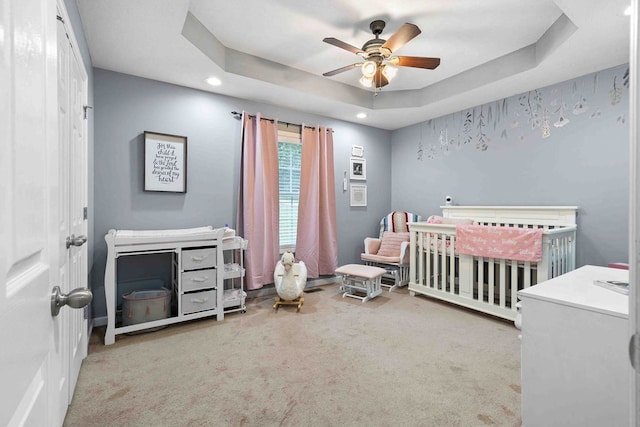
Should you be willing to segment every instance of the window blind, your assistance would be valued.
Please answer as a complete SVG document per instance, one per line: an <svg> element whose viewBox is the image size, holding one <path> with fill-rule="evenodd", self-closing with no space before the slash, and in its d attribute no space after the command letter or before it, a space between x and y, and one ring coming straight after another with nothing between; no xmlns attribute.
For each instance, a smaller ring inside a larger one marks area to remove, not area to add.
<svg viewBox="0 0 640 427"><path fill-rule="evenodd" d="M288 250L295 250L297 227L298 206L300 186L301 154L301 147L300 134L294 132L279 130L278 134L279 138L278 146L279 168L279 231L280 247L281 251Z"/></svg>

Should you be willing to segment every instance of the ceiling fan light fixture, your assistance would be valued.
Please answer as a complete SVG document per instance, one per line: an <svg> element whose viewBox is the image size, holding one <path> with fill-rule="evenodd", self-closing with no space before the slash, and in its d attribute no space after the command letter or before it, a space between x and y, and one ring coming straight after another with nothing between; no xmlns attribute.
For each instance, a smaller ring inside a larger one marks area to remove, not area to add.
<svg viewBox="0 0 640 427"><path fill-rule="evenodd" d="M390 81L396 76L398 69L391 65L387 64L382 67L382 74Z"/></svg>
<svg viewBox="0 0 640 427"><path fill-rule="evenodd" d="M364 77L371 79L375 74L377 66L376 62L372 61L368 61L364 62L361 68L362 73Z"/></svg>
<svg viewBox="0 0 640 427"><path fill-rule="evenodd" d="M373 82L373 78L372 77L368 77L364 75L359 79L360 84L363 86L368 88L372 86Z"/></svg>
<svg viewBox="0 0 640 427"><path fill-rule="evenodd" d="M397 67L409 67L433 70L440 65L440 58L412 56L391 56L395 52L422 32L415 24L405 23L390 36L383 39L379 36L385 28L385 22L381 20L374 20L369 26L375 38L369 40L360 48L332 37L323 38L323 42L356 54L362 57L362 61L324 73L323 76L330 77L357 67L361 68L360 84L368 88L375 85L377 95L377 90L387 85L397 74Z"/></svg>

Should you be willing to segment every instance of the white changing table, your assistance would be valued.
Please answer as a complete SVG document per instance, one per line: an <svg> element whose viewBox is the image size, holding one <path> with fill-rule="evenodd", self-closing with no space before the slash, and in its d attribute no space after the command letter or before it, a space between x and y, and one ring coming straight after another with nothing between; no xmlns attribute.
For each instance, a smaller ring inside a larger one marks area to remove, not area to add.
<svg viewBox="0 0 640 427"><path fill-rule="evenodd" d="M224 264L222 245L224 228L201 227L197 228L172 230L110 230L105 236L108 248L104 284L108 320L105 336L105 346L115 343L115 335L142 330L209 316L216 316L218 321L224 318L223 290ZM167 318L125 326L116 325L117 275L117 258L125 256L135 256L156 253L172 253L172 271L171 298L177 300L177 310Z"/></svg>

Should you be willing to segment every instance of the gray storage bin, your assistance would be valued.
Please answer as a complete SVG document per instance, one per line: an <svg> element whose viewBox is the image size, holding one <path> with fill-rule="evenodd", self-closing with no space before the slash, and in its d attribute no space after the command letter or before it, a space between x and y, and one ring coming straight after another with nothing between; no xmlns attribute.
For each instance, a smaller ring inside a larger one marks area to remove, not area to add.
<svg viewBox="0 0 640 427"><path fill-rule="evenodd" d="M138 278L131 280L118 281L117 286L118 293L117 298L117 308L118 310L122 309L123 295L130 294L135 291L143 291L167 289L168 288L164 280L158 277L146 277L142 278Z"/></svg>
<svg viewBox="0 0 640 427"><path fill-rule="evenodd" d="M167 318L170 316L170 306L171 292L165 288L157 290L152 290L134 291L123 296L122 325L125 326Z"/></svg>

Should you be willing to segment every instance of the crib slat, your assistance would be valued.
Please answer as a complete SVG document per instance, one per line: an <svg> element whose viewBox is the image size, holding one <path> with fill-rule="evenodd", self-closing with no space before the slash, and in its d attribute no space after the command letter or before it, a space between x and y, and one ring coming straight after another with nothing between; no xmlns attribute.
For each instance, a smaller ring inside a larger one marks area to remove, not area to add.
<svg viewBox="0 0 640 427"><path fill-rule="evenodd" d="M571 236L567 239L569 239L570 253L571 251L570 258L570 262L571 262L569 267L571 271L575 269L575 250L576 248L575 243L575 239Z"/></svg>
<svg viewBox="0 0 640 427"><path fill-rule="evenodd" d="M557 248L557 260L556 260L558 267L558 275L560 275L564 273L564 246L562 243L562 238L557 238L559 239L554 239L554 242Z"/></svg>
<svg viewBox="0 0 640 427"><path fill-rule="evenodd" d="M474 269L475 261L473 256L462 254L464 255L459 255L458 273L459 271L458 286L458 290L457 294L465 298L473 300L474 298L473 294L474 286Z"/></svg>
<svg viewBox="0 0 640 427"><path fill-rule="evenodd" d="M557 240L561 246L559 246L563 249L561 250L562 262L562 271L561 275L567 272L567 246L563 237Z"/></svg>
<svg viewBox="0 0 640 427"><path fill-rule="evenodd" d="M562 255L563 267L562 274L566 274L569 270L567 266L567 262L569 254L568 251L568 245L565 237L561 239L562 243L562 249L563 247Z"/></svg>
<svg viewBox="0 0 640 427"><path fill-rule="evenodd" d="M410 236L409 259L410 259L409 278L410 282L416 283L416 271L415 269L417 265L416 260L416 247L417 249L416 235L419 235L415 232L410 232Z"/></svg>
<svg viewBox="0 0 640 427"><path fill-rule="evenodd" d="M446 292L447 269L446 266L447 249L446 245L447 241L446 240L447 236L444 234L440 234L440 248L439 253L440 257L437 261L441 264L439 268L440 274L439 283L440 281L440 287L442 291Z"/></svg>
<svg viewBox="0 0 640 427"><path fill-rule="evenodd" d="M499 282L500 280L499 289L499 303L500 307L505 307L505 297L506 289L505 291L506 279L506 260L502 259L500 261L500 273Z"/></svg>
<svg viewBox="0 0 640 427"><path fill-rule="evenodd" d="M433 273L432 271L433 279L433 287L434 289L438 289L438 277L439 273L438 254L438 249L439 235L434 239L433 252L433 262L430 262L433 268Z"/></svg>
<svg viewBox="0 0 640 427"><path fill-rule="evenodd" d="M547 240L548 255L547 264L547 276L546 280L550 279L554 277L555 277L554 260L555 259L554 248L552 244L552 239L548 239L550 240ZM540 279L538 279L538 283L542 281L544 281Z"/></svg>
<svg viewBox="0 0 640 427"><path fill-rule="evenodd" d="M573 270L575 269L576 245L575 238L575 234L574 237L570 237L571 243L571 270Z"/></svg>
<svg viewBox="0 0 640 427"><path fill-rule="evenodd" d="M425 255L424 242L424 237L425 237L423 232L417 232L418 242L419 251L418 249L419 256L417 262L417 282L421 285L425 285L424 278L424 259Z"/></svg>
<svg viewBox="0 0 640 427"><path fill-rule="evenodd" d="M531 286L531 262L525 260L524 265L524 278L523 289L525 289Z"/></svg>
<svg viewBox="0 0 640 427"><path fill-rule="evenodd" d="M477 277L478 289L478 300L483 301L484 301L483 287L484 283L484 261L483 257L478 257L477 260L477 267L478 273Z"/></svg>
<svg viewBox="0 0 640 427"><path fill-rule="evenodd" d="M431 235L432 239L430 243L429 250L429 257L428 264L429 272L428 279L429 283L429 287L434 287L435 279L437 272L437 264L437 249L437 236Z"/></svg>
<svg viewBox="0 0 640 427"><path fill-rule="evenodd" d="M513 260L511 267L511 293L510 306L513 310L517 301L517 293L519 285L518 280L518 261Z"/></svg>
<svg viewBox="0 0 640 427"><path fill-rule="evenodd" d="M551 251L552 267L553 265L552 272L552 277L556 277L559 275L558 268L558 250L557 246L554 241L556 239L552 239L550 243L551 245Z"/></svg>
<svg viewBox="0 0 640 427"><path fill-rule="evenodd" d="M561 270L562 264L562 248L560 245L560 239L554 239L554 245L556 249L556 254L555 252L556 258L557 269L556 272L556 276L562 274L562 268Z"/></svg>
<svg viewBox="0 0 640 427"><path fill-rule="evenodd" d="M489 258L488 263L489 261L489 304L493 305L495 300L494 299L494 294L495 278L494 265L495 267L495 261L493 258Z"/></svg>
<svg viewBox="0 0 640 427"><path fill-rule="evenodd" d="M422 283L424 286L428 286L428 261L430 249L429 245L430 243L428 234L423 233L422 237L423 241L422 257L420 261L422 264L421 268L420 268L422 276Z"/></svg>
<svg viewBox="0 0 640 427"><path fill-rule="evenodd" d="M455 293L455 237L451 235L450 239L449 256L448 255L449 263L449 273L450 293Z"/></svg>

